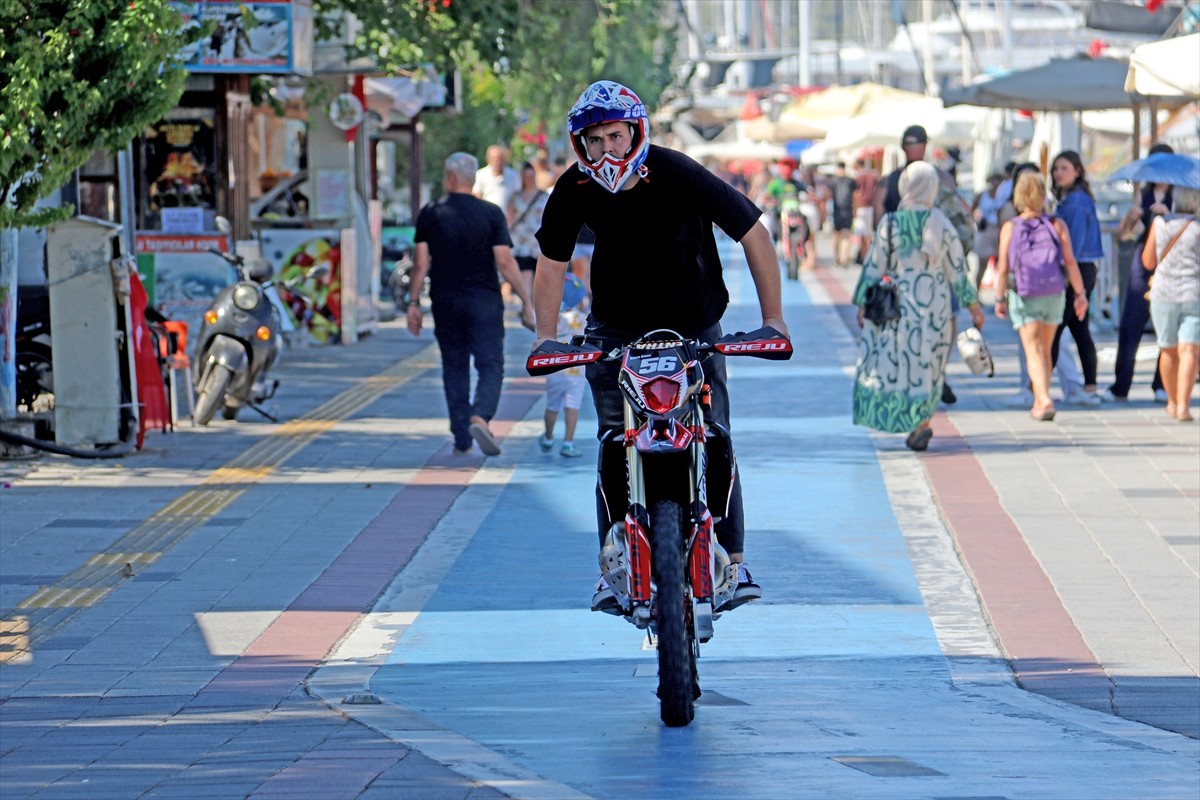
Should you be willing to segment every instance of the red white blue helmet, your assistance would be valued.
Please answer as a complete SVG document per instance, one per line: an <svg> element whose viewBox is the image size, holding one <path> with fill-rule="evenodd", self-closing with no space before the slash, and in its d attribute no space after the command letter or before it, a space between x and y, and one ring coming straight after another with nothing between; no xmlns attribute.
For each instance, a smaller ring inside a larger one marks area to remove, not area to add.
<svg viewBox="0 0 1200 800"><path fill-rule="evenodd" d="M604 80L594 83L585 89L568 114L568 133L578 160L579 169L613 194L620 190L630 178L642 168L649 149L649 124L644 104L632 90L616 82ZM613 122L626 122L630 124L632 144L629 152L620 158L606 154L594 161L588 157L583 131L591 126Z"/></svg>

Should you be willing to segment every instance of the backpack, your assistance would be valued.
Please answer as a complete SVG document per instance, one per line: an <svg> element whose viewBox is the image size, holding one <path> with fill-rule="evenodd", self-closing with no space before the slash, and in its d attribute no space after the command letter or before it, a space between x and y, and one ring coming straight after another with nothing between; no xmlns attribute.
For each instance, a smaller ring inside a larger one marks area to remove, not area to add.
<svg viewBox="0 0 1200 800"><path fill-rule="evenodd" d="M1030 219L1015 217L1008 258L1017 294L1022 297L1039 297L1053 295L1064 291L1065 285L1062 269L1062 251L1061 242L1052 222L1044 215Z"/></svg>

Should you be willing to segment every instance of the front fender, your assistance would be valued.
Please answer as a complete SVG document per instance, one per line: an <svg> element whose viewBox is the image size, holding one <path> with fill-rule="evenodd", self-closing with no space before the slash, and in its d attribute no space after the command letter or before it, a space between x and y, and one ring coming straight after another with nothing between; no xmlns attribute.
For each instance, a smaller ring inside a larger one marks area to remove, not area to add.
<svg viewBox="0 0 1200 800"><path fill-rule="evenodd" d="M203 360L197 363L197 381L209 364L218 364L228 369L235 375L245 370L248 365L248 354L245 346L241 341L226 335L218 334L213 339L205 352Z"/></svg>

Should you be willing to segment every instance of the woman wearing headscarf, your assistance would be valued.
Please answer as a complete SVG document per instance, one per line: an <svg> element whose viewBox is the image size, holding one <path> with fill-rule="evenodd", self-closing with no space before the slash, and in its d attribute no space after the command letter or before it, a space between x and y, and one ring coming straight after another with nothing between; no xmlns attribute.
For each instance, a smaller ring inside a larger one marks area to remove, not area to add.
<svg viewBox="0 0 1200 800"><path fill-rule="evenodd" d="M934 206L939 184L937 169L924 161L908 163L899 180L900 201L897 211L883 214L854 295L861 332L853 398L853 422L879 431L908 434L906 445L913 450L925 450L933 433L929 424L942 392L946 365L952 345L951 292L957 297L960 305L968 308L975 328L982 328L984 319L959 238L949 219ZM900 318L878 324L866 318L865 307L869 288L887 280L898 288Z"/></svg>

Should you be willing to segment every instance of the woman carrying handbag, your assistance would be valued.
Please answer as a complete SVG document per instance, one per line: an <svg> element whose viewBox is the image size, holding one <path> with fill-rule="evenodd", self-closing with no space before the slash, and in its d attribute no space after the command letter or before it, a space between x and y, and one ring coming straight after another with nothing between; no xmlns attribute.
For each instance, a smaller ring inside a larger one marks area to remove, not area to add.
<svg viewBox="0 0 1200 800"><path fill-rule="evenodd" d="M951 320L951 292L969 310L974 327L982 329L984 318L958 236L947 217L933 206L938 190L938 173L930 164L920 161L907 165L899 181L901 200L897 211L883 215L853 296L862 328L853 394L853 423L884 432L907 433L906 446L919 452L926 449L932 436L930 421L940 398L953 339ZM894 299L898 311L888 312Z"/></svg>

